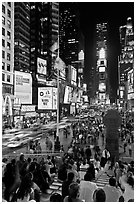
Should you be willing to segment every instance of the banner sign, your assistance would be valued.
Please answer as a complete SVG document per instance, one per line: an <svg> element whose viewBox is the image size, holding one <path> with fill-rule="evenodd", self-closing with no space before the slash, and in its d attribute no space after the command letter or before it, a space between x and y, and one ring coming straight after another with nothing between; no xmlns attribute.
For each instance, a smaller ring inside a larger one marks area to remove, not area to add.
<svg viewBox="0 0 136 204"><path fill-rule="evenodd" d="M18 71L15 71L15 81L14 92L14 96L20 100L20 104L32 104L32 78L30 73L22 72Z"/></svg>
<svg viewBox="0 0 136 204"><path fill-rule="evenodd" d="M51 87L38 87L38 109L45 110L56 110L57 108L57 88Z"/></svg>
<svg viewBox="0 0 136 204"><path fill-rule="evenodd" d="M37 72L38 74L47 75L47 60L41 59L42 58L37 58Z"/></svg>

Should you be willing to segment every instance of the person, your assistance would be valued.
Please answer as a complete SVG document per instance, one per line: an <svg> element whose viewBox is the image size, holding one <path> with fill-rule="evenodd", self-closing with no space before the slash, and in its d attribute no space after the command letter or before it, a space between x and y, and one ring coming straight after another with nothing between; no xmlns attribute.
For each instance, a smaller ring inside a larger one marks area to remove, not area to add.
<svg viewBox="0 0 136 204"><path fill-rule="evenodd" d="M105 191L106 197L106 202L118 202L120 197L122 194L121 190L115 186L117 185L116 178L115 177L111 177L109 180L109 185L104 186L103 190Z"/></svg>
<svg viewBox="0 0 136 204"><path fill-rule="evenodd" d="M50 197L50 202L63 202L63 198L62 197L59 193L53 193Z"/></svg>
<svg viewBox="0 0 136 204"><path fill-rule="evenodd" d="M81 163L80 168L79 174L80 180L80 181L84 179L84 176L86 172L87 168L89 168L89 164L87 164L86 159L82 162L84 163Z"/></svg>
<svg viewBox="0 0 136 204"><path fill-rule="evenodd" d="M102 153L101 161L100 164L103 169L105 165L106 163L108 158L109 159L110 158L110 154L108 150L105 148Z"/></svg>
<svg viewBox="0 0 136 204"><path fill-rule="evenodd" d="M128 145L129 156L132 157L132 146L130 142Z"/></svg>
<svg viewBox="0 0 136 204"><path fill-rule="evenodd" d="M73 172L69 172L67 176L67 180L65 181L63 181L62 186L62 198L64 199L69 193L69 187L72 182L73 182L74 178L74 173Z"/></svg>
<svg viewBox="0 0 136 204"><path fill-rule="evenodd" d="M97 185L93 182L92 183L93 177L91 174L85 174L84 179L85 180L81 180L80 185L80 194L79 198L82 200L84 200L86 202L93 202L93 192L97 189Z"/></svg>
<svg viewBox="0 0 136 204"><path fill-rule="evenodd" d="M105 192L102 188L98 188L94 191L93 196L93 201L96 202L106 202L106 196Z"/></svg>
<svg viewBox="0 0 136 204"><path fill-rule="evenodd" d="M79 197L79 184L75 182L74 182L70 184L69 189L69 195L64 198L64 202L82 202L81 198L80 200Z"/></svg>
<svg viewBox="0 0 136 204"><path fill-rule="evenodd" d="M125 203L126 201L127 203L130 199L134 199L134 177L132 176L128 176L126 185L124 182L124 185L125 189L123 195Z"/></svg>
<svg viewBox="0 0 136 204"><path fill-rule="evenodd" d="M25 177L23 177L19 188L17 189L16 194L17 194L16 197L17 200L15 201L20 202L28 202L32 200L34 200L34 189L32 188L33 184L32 180L33 178L33 177L32 173L27 174Z"/></svg>

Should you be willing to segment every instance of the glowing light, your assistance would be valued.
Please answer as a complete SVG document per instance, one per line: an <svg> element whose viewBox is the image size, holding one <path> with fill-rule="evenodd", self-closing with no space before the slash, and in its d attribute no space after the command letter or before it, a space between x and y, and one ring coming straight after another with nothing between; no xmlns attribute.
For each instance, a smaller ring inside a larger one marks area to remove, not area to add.
<svg viewBox="0 0 136 204"><path fill-rule="evenodd" d="M105 57L105 52L104 48L101 48L99 52L99 57L100 59L104 59Z"/></svg>

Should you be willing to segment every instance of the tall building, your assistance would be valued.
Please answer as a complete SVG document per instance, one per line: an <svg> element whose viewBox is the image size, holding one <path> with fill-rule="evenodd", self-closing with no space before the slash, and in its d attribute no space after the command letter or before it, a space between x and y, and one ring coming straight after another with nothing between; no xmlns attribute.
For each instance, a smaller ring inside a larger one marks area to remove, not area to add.
<svg viewBox="0 0 136 204"><path fill-rule="evenodd" d="M5 122L10 123L12 119L12 114L13 98L14 100L13 93L13 88L14 82L13 78L14 74L14 3L12 2L2 2L2 94L3 98L2 103L2 110L3 120L1 121Z"/></svg>
<svg viewBox="0 0 136 204"><path fill-rule="evenodd" d="M59 14L59 3L51 2L31 2L30 5L30 23L31 21L30 28L30 37L31 35L30 42L30 47L31 55L30 60L31 58L31 69L33 77L33 104L37 104L37 98L39 98L34 96L38 94L38 86L45 86L47 77L50 77L52 73L53 61L54 57L56 60L56 53L52 53L50 49L53 44L57 41L58 37Z"/></svg>
<svg viewBox="0 0 136 204"><path fill-rule="evenodd" d="M118 69L119 75L119 100L122 107L128 108L128 104L129 102L129 106L134 106L134 65L134 33L132 21L131 17L129 17L128 16L126 25L119 27L121 48L121 54L119 58L119 65Z"/></svg>
<svg viewBox="0 0 136 204"><path fill-rule="evenodd" d="M99 103L105 103L108 101L109 97L109 72L107 63L108 61L107 51L108 49L108 24L106 23L100 23L96 25L96 64L96 77L95 81L96 89L96 96Z"/></svg>
<svg viewBox="0 0 136 204"><path fill-rule="evenodd" d="M78 8L78 4L74 2L62 2L60 3L59 16L60 20L59 21L59 25L60 31L59 29L60 41L60 58L64 61L66 65L70 65L77 66L76 63L78 60L79 46L79 24L78 19L79 21Z"/></svg>
<svg viewBox="0 0 136 204"><path fill-rule="evenodd" d="M15 2L14 5L15 13L14 32L15 30L14 39L14 69L17 71L29 71L30 69L30 7L28 2Z"/></svg>

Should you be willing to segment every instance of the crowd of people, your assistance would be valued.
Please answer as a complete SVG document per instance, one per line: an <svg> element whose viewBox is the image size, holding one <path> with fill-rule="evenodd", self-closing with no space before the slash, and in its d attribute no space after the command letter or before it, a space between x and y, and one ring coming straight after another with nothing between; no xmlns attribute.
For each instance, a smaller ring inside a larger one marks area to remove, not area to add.
<svg viewBox="0 0 136 204"><path fill-rule="evenodd" d="M105 148L105 129L102 120L103 114L102 117L78 121L72 124L73 134L72 141L67 152L65 152L58 163L56 156L41 156L40 159L30 157L26 158L24 154L20 155L19 159L13 159L9 162L7 158L3 158L2 165L2 185L3 193L2 197L3 201L12 202L30 202L28 201L40 202L40 198L43 193L48 195L48 191L56 175L58 180L62 185L61 194L57 193L53 193L48 199L48 202L130 202L134 202L134 163L133 159L129 162L124 162L120 160L117 161L112 158L109 150ZM126 142L127 146L133 144L134 141L132 121L128 118L121 126L119 132L119 137L123 144ZM109 179L109 183L102 188L98 188L96 180L105 173ZM102 142L100 147L99 140L100 137ZM129 151L130 157L133 152ZM126 148L125 146L124 153Z"/></svg>

